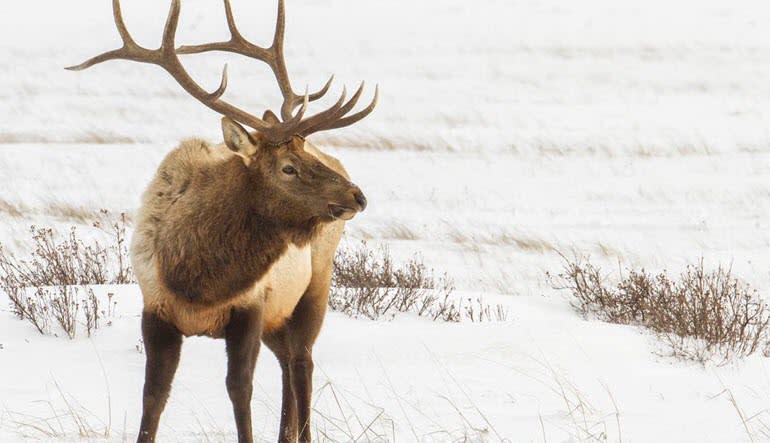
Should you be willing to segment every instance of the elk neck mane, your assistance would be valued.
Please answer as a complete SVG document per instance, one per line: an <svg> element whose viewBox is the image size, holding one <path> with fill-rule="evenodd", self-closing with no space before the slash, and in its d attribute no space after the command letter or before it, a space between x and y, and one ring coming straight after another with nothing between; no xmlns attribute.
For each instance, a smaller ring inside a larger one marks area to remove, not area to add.
<svg viewBox="0 0 770 443"><path fill-rule="evenodd" d="M187 165L172 164L158 172L159 179L172 195L164 214L158 220L155 242L155 251L159 273L166 287L177 296L189 302L202 305L215 305L237 296L261 279L292 243L300 248L312 240L319 230L321 220L315 219L292 225L280 221L280 200L263 192L260 177L247 169L239 157L231 155L220 161L186 161ZM204 155L217 148L191 141L181 146L178 151L194 149ZM164 195L158 191L155 196L162 199Z"/></svg>

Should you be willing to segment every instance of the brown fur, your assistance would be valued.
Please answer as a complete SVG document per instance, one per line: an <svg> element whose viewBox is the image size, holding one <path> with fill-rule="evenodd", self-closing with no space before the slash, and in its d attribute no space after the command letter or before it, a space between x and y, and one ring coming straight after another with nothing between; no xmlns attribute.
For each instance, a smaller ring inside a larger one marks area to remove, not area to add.
<svg viewBox="0 0 770 443"><path fill-rule="evenodd" d="M270 146L256 133L249 134L239 125L225 118L222 125L226 144L214 146L197 139L185 141L165 158L145 193L132 244L132 261L145 299L142 328L147 354L142 421L137 441L153 443L179 359L182 337L197 334L225 339L228 358L227 391L231 399L240 443L252 443L250 409L252 378L261 339L276 354L283 371L283 396L279 442L309 442L313 363L311 351L325 316L334 253L342 234L344 222L367 205L358 187L350 183L342 164L298 137L279 146ZM296 170L287 172L287 165Z"/></svg>
<svg viewBox="0 0 770 443"><path fill-rule="evenodd" d="M297 138L279 147L259 146L259 134L249 134L249 144L257 146L257 152L244 156L238 152L229 152L222 145L212 146L201 140L188 140L166 157L145 193L132 249L134 262L145 296L145 307L177 326L185 335L198 334L221 336L229 307L262 303L265 297L282 297L271 285L258 284L289 247L304 248L323 231L322 225L335 221L325 211L329 202L345 200L353 188L339 163L312 147L306 150L304 140ZM289 191L272 172L288 159L301 168L307 177L299 176L318 189L306 190L304 195L292 198L280 193ZM280 325L284 319L265 318L266 325ZM303 200L318 199L322 204L307 204ZM324 165L324 161L342 173L338 174Z"/></svg>

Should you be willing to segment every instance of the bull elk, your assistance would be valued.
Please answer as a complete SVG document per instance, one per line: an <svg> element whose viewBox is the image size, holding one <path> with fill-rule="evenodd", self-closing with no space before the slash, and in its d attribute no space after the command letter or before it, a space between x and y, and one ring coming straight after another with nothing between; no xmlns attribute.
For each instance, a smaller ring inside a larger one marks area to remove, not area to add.
<svg viewBox="0 0 770 443"><path fill-rule="evenodd" d="M123 20L119 0L113 0L113 17L124 46L99 55L69 69L78 71L109 60L121 59L158 65L170 74L190 95L222 116L223 143L215 146L198 139L186 140L166 156L144 194L131 247L131 258L144 299L141 324L146 356L142 417L137 441L153 442L178 364L183 337L199 335L225 339L227 358L226 386L233 408L239 442L252 442L251 403L253 373L262 340L275 354L281 366L283 391L279 442L311 441L310 422L313 365L312 350L326 311L334 254L341 237L344 223L366 207L366 199L337 160L304 140L312 133L351 125L371 113L377 102L377 88L371 103L362 110L350 114L363 92L363 83L347 102L344 90L335 105L305 119L308 103L321 98L329 89L333 76L317 93L300 95L292 89L285 64L283 50L285 11L283 0L279 0L274 38L271 47L260 47L246 40L237 29L229 0L224 0L225 15L231 36L228 41L177 47L175 43L181 0L172 0L159 49L142 48L132 38ZM218 88L210 93L196 83L181 64L178 54L192 54L222 50L259 60L271 67L284 100L277 114L267 110L261 119L221 99L228 83L226 65ZM255 130L249 133L242 124Z"/></svg>

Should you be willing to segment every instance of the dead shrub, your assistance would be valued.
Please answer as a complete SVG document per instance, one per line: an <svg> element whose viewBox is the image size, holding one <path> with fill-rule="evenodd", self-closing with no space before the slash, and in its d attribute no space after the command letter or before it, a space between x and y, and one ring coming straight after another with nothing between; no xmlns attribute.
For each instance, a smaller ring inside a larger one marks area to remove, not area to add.
<svg viewBox="0 0 770 443"><path fill-rule="evenodd" d="M82 316L89 337L99 326L99 319L112 312L112 299L106 312L100 308L98 300L88 285L132 283L134 279L129 263L126 239L126 217L122 213L117 220L110 220L108 211L101 211L101 220L94 223L95 227L109 234L113 241L111 245L105 246L95 240L87 243L79 237L77 229L73 227L62 239L50 228L31 227L30 232L33 245L33 250L28 259L20 259L0 245L0 287L9 298L12 312L21 319L28 320L42 334L51 333L51 326L57 323L71 339L75 337L77 326Z"/></svg>
<svg viewBox="0 0 770 443"><path fill-rule="evenodd" d="M473 306L468 298L468 305L464 307L462 301L453 297L454 285L451 279L446 275L435 277L434 271L426 266L417 254L412 257L399 267L395 266L388 248L384 245L376 249L369 248L366 242L362 242L357 248L339 248L335 256L331 290L329 300L329 307L353 317L363 317L371 319L387 318L392 319L397 313L411 312L437 321L458 322L465 318L473 322L497 320L502 321L507 320L507 310L501 305L493 307L484 305L480 297Z"/></svg>
<svg viewBox="0 0 770 443"><path fill-rule="evenodd" d="M750 355L759 350L767 353L769 336L770 312L768 306L750 286L732 275L731 269L720 266L713 270L705 269L703 259L694 265L688 265L677 279L671 279L665 271L655 274L642 270L631 270L614 286L605 284L600 268L585 258L566 260L563 271L552 280L556 288L569 290L572 295L572 305L581 315L614 323L639 325L649 329L658 336L667 347L670 355L678 358L700 362L713 361L721 364Z"/></svg>
<svg viewBox="0 0 770 443"><path fill-rule="evenodd" d="M57 324L69 338L74 338L76 334L81 311L84 317L87 335L91 336L94 330L98 328L100 319L106 316L105 312L99 309L99 303L91 288L84 285L59 285L57 286L30 288L32 287L23 287L3 288L9 296L12 312L21 319L29 321L41 334L52 334L52 325Z"/></svg>
<svg viewBox="0 0 770 443"><path fill-rule="evenodd" d="M126 232L128 224L128 218L126 213L120 213L118 217L113 219L108 211L103 209L100 211L101 219L94 222L93 226L101 230L109 236L112 240L107 249L110 251L113 259L112 264L113 270L110 283L115 284L126 284L137 283L130 264L129 251L129 247Z"/></svg>

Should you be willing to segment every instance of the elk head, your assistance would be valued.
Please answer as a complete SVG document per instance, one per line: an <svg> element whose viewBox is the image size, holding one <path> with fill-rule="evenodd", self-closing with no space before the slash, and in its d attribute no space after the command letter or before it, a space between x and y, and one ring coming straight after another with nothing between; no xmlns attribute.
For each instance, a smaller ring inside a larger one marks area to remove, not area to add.
<svg viewBox="0 0 770 443"><path fill-rule="evenodd" d="M293 210L318 217L349 219L366 206L366 200L360 190L341 176L325 166L303 149L304 137L316 132L348 126L360 120L372 112L378 101L378 87L370 104L358 112L349 115L363 92L364 82L347 102L345 88L334 105L312 116L304 117L309 102L323 97L330 88L333 76L316 93L300 95L295 93L290 82L283 54L285 21L284 0L279 0L276 26L272 44L268 47L260 47L246 40L237 29L229 0L224 0L226 18L231 37L226 41L179 47L174 46L180 11L180 0L172 0L160 47L156 49L149 49L139 46L130 35L123 20L119 0L113 0L113 14L117 29L123 42L122 47L96 56L79 65L67 68L71 70L81 70L108 60L122 59L158 65L166 71L192 96L211 109L225 116L223 127L226 145L243 158L245 167L265 180L261 183L282 196L285 210ZM273 72L283 98L279 117L267 110L261 119L221 99L227 87L227 66L224 67L219 88L209 93L196 83L181 64L178 54L196 54L211 51L226 51L265 62ZM255 133L249 134L239 123L255 129Z"/></svg>
<svg viewBox="0 0 770 443"><path fill-rule="evenodd" d="M303 224L312 220L324 220L329 221L337 219L350 220L356 213L365 209L367 202L365 197L359 188L348 180L319 161L317 157L305 151L303 138L296 135L286 142L275 144L259 132L249 133L240 124L225 116L222 120L223 135L226 146L241 158L249 180L260 192L252 194L256 200L253 207L263 215L286 224Z"/></svg>

